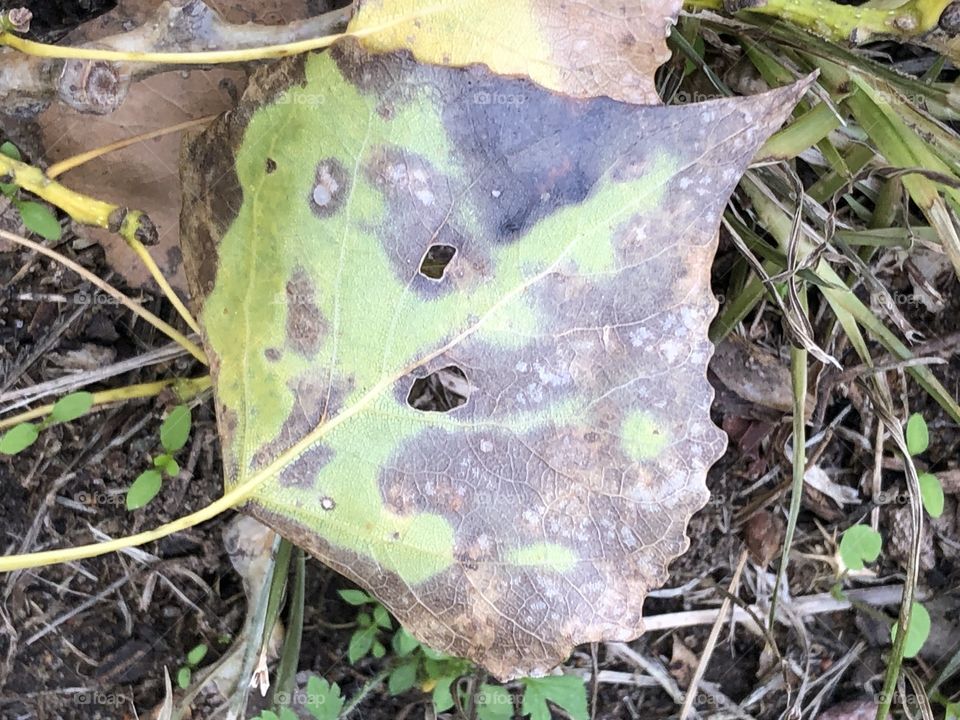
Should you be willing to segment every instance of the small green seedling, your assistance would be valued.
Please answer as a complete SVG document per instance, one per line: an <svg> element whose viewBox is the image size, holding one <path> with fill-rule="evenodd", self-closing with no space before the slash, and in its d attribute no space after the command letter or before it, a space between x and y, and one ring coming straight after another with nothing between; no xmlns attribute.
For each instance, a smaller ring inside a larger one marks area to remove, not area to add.
<svg viewBox="0 0 960 720"><path fill-rule="evenodd" d="M469 661L436 651L420 643L404 628L398 625L389 642L394 661L387 678L388 692L395 697L417 686L424 692L430 693L436 714L446 712L456 705L453 693L456 680L477 670ZM522 714L534 720L550 720L551 716L547 703L552 703L565 710L573 720L585 720L588 716L585 684L579 678L572 676L552 676L544 678L525 678L521 680L522 693ZM369 654L378 658L383 657L386 649L379 639L380 633L392 630L393 622L385 608L372 596L360 589L339 590L340 597L355 607L373 606L371 610L360 610L357 620L358 626L351 637L348 653L351 664ZM461 691L460 707L468 707L472 701L478 720L510 720L516 715L514 696L507 687L483 682L471 698Z"/></svg>
<svg viewBox="0 0 960 720"><path fill-rule="evenodd" d="M942 515L944 507L944 495L941 483L935 475L926 472L918 475L922 504L929 515L934 518L938 518ZM923 417L917 413L913 413L909 418L906 426L905 435L908 450L912 456L916 456L926 451L929 445L929 435L927 425Z"/></svg>
<svg viewBox="0 0 960 720"><path fill-rule="evenodd" d="M588 720L586 692L583 680L576 676L564 675L539 678L525 678L521 680L524 690L522 713L529 716L531 720L551 720L552 716L547 703L552 703L563 709L574 720Z"/></svg>
<svg viewBox="0 0 960 720"><path fill-rule="evenodd" d="M931 618L924 606L919 603L914 602L911 607L911 613L904 648L904 658L914 658L919 652L929 635L931 627ZM891 629L891 643L895 640L899 624L895 622Z"/></svg>
<svg viewBox="0 0 960 720"><path fill-rule="evenodd" d="M159 492L164 474L172 478L180 472L180 468L173 455L184 447L189 436L191 425L191 413L188 405L177 405L169 414L162 424L160 430L160 442L165 452L152 459L153 467L141 473L133 482L127 492L126 505L128 510L138 509L149 503Z"/></svg>
<svg viewBox="0 0 960 720"><path fill-rule="evenodd" d="M305 695L299 706L306 710L315 720L337 720L343 708L344 702L339 685L329 683L325 680L314 675L310 675L307 682ZM253 720L299 720L300 716L290 708L285 706L278 708L277 712L271 711L263 711Z"/></svg>
<svg viewBox="0 0 960 720"><path fill-rule="evenodd" d="M859 524L847 529L842 536L839 546L840 557L845 567L851 570L863 570L866 562L874 562L879 556L882 545L882 539L879 533L867 525Z"/></svg>
<svg viewBox="0 0 960 720"><path fill-rule="evenodd" d="M62 230L58 220L50 207L42 203L20 198L20 187L13 183L0 183L0 193L9 198L12 205L18 211L25 227L30 231L50 241L60 240ZM0 153L14 160L22 161L21 154L14 144L8 141L0 144Z"/></svg>
<svg viewBox="0 0 960 720"><path fill-rule="evenodd" d="M177 684L181 689L185 689L189 687L191 682L193 673L197 668L207 654L208 648L205 644L199 644L188 652L186 659L186 664L178 669L177 676Z"/></svg>
<svg viewBox="0 0 960 720"><path fill-rule="evenodd" d="M372 611L361 610L357 616L357 628L352 635L348 647L348 658L350 663L354 664L368 654L376 658L382 658L386 653L386 649L379 637L381 631L390 631L393 627L388 611L374 598L361 590L348 589L339 591L341 598L351 605L359 607L372 604Z"/></svg>
<svg viewBox="0 0 960 720"><path fill-rule="evenodd" d="M54 405L48 417L37 423L26 422L16 425L5 432L0 438L0 454L13 455L23 451L32 445L38 438L41 431L55 424L73 421L87 413L93 405L93 395L88 392L75 392L60 398Z"/></svg>

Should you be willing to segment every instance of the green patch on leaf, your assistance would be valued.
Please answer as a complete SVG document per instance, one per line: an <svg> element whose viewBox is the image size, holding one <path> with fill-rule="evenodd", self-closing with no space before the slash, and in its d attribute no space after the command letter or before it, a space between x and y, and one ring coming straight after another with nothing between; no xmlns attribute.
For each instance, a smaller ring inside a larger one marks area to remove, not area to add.
<svg viewBox="0 0 960 720"><path fill-rule="evenodd" d="M541 543L531 546L511 550L507 556L508 562L518 566L527 566L536 567L560 573L567 573L577 563L577 556L572 550L564 546L548 543Z"/></svg>
<svg viewBox="0 0 960 720"><path fill-rule="evenodd" d="M657 456L669 442L669 438L665 432L648 413L641 411L635 411L628 416L623 424L621 432L623 446L630 457L638 461L648 460Z"/></svg>

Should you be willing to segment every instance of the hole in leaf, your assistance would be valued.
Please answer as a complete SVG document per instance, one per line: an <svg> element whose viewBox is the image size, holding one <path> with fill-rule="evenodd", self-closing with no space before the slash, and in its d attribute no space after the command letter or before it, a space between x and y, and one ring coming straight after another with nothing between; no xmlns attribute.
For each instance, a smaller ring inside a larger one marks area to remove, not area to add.
<svg viewBox="0 0 960 720"><path fill-rule="evenodd" d="M424 255L420 268L420 273L429 278L436 280L441 279L449 262L452 260L457 250L454 246L440 244L431 246Z"/></svg>
<svg viewBox="0 0 960 720"><path fill-rule="evenodd" d="M414 381L407 398L407 402L412 408L427 412L448 412L466 403L472 390L464 372L458 366L447 366L423 378L419 378Z"/></svg>

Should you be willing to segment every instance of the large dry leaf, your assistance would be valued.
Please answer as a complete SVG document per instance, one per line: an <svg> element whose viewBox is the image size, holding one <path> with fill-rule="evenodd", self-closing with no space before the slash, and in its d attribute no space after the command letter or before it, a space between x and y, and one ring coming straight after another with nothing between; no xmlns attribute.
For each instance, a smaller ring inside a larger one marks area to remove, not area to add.
<svg viewBox="0 0 960 720"><path fill-rule="evenodd" d="M85 115L60 102L53 103L39 118L46 159L52 163L98 147L224 111L234 105L246 82L246 73L240 70L215 68L210 70L170 71L133 84L122 105L110 115ZM70 186L117 204L146 211L159 229L159 244L149 250L171 284L185 294L186 285L181 265L178 219L181 201L177 161L182 135L178 133L141 142L97 159L66 173L61 179ZM308 0L272 0L268 2L247 0L206 0L228 22L286 23L309 16ZM120 33L151 18L162 0L122 0L114 11L80 27L66 41L75 45ZM132 286L145 286L151 282L150 274L120 237L105 230L79 227L77 231L104 246L108 263Z"/></svg>
<svg viewBox="0 0 960 720"><path fill-rule="evenodd" d="M641 104L660 104L654 83L654 71L670 57L665 39L681 8L682 0L595 0L559 3L548 0L441 0L359 0L357 13L347 29L360 33L375 28L376 32L361 39L364 46L372 51L410 50L419 61L458 67L482 62L501 75L523 74L543 86L582 98L601 96Z"/></svg>
<svg viewBox="0 0 960 720"><path fill-rule="evenodd" d="M329 52L281 62L256 74L240 106L187 145L183 158L185 192L182 231L190 290L202 308L205 347L211 359L228 490L262 471L270 476L245 509L377 595L419 639L442 651L471 658L501 678L544 672L584 641L633 638L641 632L643 596L666 579L666 565L686 547L685 524L707 498L704 473L724 448L724 437L708 418L712 392L704 374L712 349L705 330L717 307L708 285L719 215L753 152L787 115L803 89L798 85L757 96L680 107L636 106L601 98L586 101L555 94L524 80L496 76L480 66L462 69L417 64L406 52L369 56L352 41ZM454 366L467 402L446 413L416 409L407 399L427 376ZM426 258L436 271L438 246L455 252L439 278L420 272ZM510 103L483 103L485 97L512 98Z"/></svg>

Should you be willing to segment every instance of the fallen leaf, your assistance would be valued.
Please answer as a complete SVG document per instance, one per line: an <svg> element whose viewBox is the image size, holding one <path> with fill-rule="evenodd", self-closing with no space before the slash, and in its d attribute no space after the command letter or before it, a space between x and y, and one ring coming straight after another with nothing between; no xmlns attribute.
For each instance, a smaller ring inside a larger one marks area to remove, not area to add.
<svg viewBox="0 0 960 720"><path fill-rule="evenodd" d="M761 568L765 569L769 566L772 559L777 556L782 549L782 544L784 539L785 525L782 517L765 510L761 510L753 515L745 524L743 530L743 536L752 560Z"/></svg>
<svg viewBox="0 0 960 720"><path fill-rule="evenodd" d="M51 164L98 147L202 117L217 114L230 108L245 88L246 72L216 68L208 70L174 71L157 75L133 84L120 107L106 116L82 114L65 104L56 101L38 117L46 159ZM122 206L146 211L159 229L159 244L148 249L170 283L185 296L187 290L179 245L180 186L177 162L182 132L141 142L98 158L64 174L60 180L71 187ZM286 23L310 16L307 0L272 0L258 3L223 0L208 0L208 4L230 22ZM162 0L123 0L115 10L75 30L64 42L75 45L118 34L149 19ZM109 263L133 288L152 284L151 276L121 238L105 230L77 226L78 235L103 245Z"/></svg>
<svg viewBox="0 0 960 720"><path fill-rule="evenodd" d="M596 0L558 5L548 0L445 0L425 3L420 0L361 0L348 29L359 33L376 28L376 32L360 40L371 51L410 50L419 61L458 67L482 62L500 75L525 75L544 87L582 98L604 96L639 104L660 104L653 72L671 56L665 40L680 10L683 0ZM481 89L476 98L496 105L523 101L519 98L492 95Z"/></svg>
<svg viewBox="0 0 960 720"><path fill-rule="evenodd" d="M552 93L525 80L499 77L479 66L462 69L417 64L405 53L369 55L350 40L328 52L295 58L258 71L238 108L187 144L182 160L185 193L182 231L188 280L201 315L214 380L227 490L265 472L269 476L244 509L375 594L422 643L476 661L501 679L546 672L580 642L631 639L641 633L643 596L667 579L666 563L686 548L685 525L706 500L705 472L723 451L724 437L708 418L712 392L704 374L712 348L705 331L717 307L708 285L720 213L756 148L788 115L806 82L758 96L681 107L635 106L602 98L586 101ZM419 382L450 366L463 373L469 397L446 413L416 409L407 401ZM440 246L454 250L439 279L421 272L422 261ZM478 91L524 98L511 105L476 102Z"/></svg>
<svg viewBox="0 0 960 720"><path fill-rule="evenodd" d="M783 413L792 413L793 405L790 371L788 365L775 355L740 337L731 336L718 344L714 355L710 362L709 368L725 386L743 400ZM808 394L806 406L808 417L813 411L815 398Z"/></svg>

